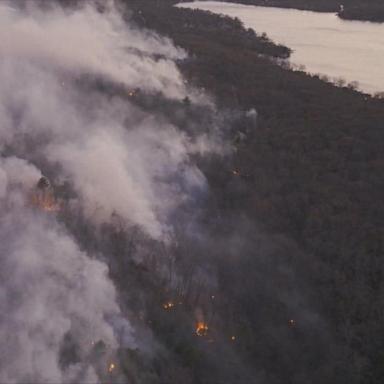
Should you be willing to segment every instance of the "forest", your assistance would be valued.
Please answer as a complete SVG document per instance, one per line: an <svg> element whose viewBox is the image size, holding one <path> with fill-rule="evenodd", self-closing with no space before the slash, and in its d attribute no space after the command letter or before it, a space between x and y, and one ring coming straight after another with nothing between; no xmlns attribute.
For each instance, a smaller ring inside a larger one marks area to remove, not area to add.
<svg viewBox="0 0 384 384"><path fill-rule="evenodd" d="M28 0L20 5L21 11L0 9L5 24L13 34L13 44L0 45L7 60L0 62L2 137L6 144L0 147L1 216L0 223L3 301L0 332L4 337L0 377L17 377L12 382L58 382L94 382L128 384L382 384L384 376L384 203L383 198L384 102L382 95L367 95L341 79L336 86L323 76L311 75L289 63L290 49L244 27L239 20L202 11L174 7L175 0L116 0L118 14L101 0L90 4L79 0L57 0L63 9L42 0L32 14Z"/></svg>
<svg viewBox="0 0 384 384"><path fill-rule="evenodd" d="M265 37L244 29L239 21L199 11L171 7L173 2L127 1L136 23L170 37L177 45L187 50L190 58L179 64L183 74L195 84L211 93L220 109L234 116L252 110L257 111L257 120L239 119L232 123L234 153L231 158L206 164L205 172L212 190L207 209L209 213L204 222L212 242L208 250L214 255L211 261L218 269L218 293L226 303L216 310L216 316L229 320L221 325L238 335L236 353L269 383L381 383L383 376L382 350L383 318L383 261L384 207L382 199L383 135L384 105L382 100L356 91L342 82L337 87L280 62L290 54L288 50L274 44ZM223 234L238 246L234 251L222 238ZM196 378L194 382L225 382L218 379ZM228 382L254 382L240 378ZM200 371L193 364L195 374Z"/></svg>

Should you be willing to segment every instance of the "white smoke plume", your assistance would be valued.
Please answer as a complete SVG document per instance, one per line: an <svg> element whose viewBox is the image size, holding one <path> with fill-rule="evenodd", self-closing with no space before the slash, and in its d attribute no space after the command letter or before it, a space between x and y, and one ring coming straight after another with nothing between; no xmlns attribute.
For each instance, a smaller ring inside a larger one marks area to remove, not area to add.
<svg viewBox="0 0 384 384"><path fill-rule="evenodd" d="M21 13L10 7L1 6L0 11L0 49L4 58L14 57L21 61L27 60L41 64L43 60L46 66L54 66L77 72L95 73L105 75L116 81L121 82L131 87L140 87L145 90L160 91L167 89L167 94L176 97L185 96L186 92L182 79L172 60L184 58L186 53L172 46L169 40L157 36L148 32L144 34L137 30L129 27L113 8L107 13L99 13L91 6L86 4L81 11L73 12L65 12L58 8L53 8L48 12L44 12L32 7L28 7L28 14ZM163 56L161 60L155 60L150 56L154 54ZM137 55L138 51L148 55Z"/></svg>
<svg viewBox="0 0 384 384"><path fill-rule="evenodd" d="M25 11L1 4L0 9L0 250L1 273L0 292L0 336L0 382L13 383L37 382L41 383L82 382L93 383L102 380L99 358L95 359L95 343L102 341L108 355L118 347L115 324L124 324L124 343L136 347L129 324L120 313L113 285L109 279L106 265L87 254L56 218L55 213L46 213L31 204L30 196L42 174L49 170L57 183L68 181L76 194L70 203L95 225L110 221L117 215L129 226L137 227L152 239L168 241L172 233L170 218L174 209L189 199L189 192L206 187L204 177L190 159L191 153L210 146L201 138L194 142L172 125L153 116L127 101L103 95L81 85L83 74L94 80L101 78L122 86L126 90L139 88L141 92L159 93L168 98L182 99L189 94L174 61L186 55L167 40L127 25L113 8L101 14L89 4L73 12L52 7L46 12L29 4ZM77 352L75 361L64 361L66 343Z"/></svg>
<svg viewBox="0 0 384 384"><path fill-rule="evenodd" d="M129 28L123 29L123 23L115 12L100 14L90 7L68 14L53 9L49 14L34 13L26 15L1 7L0 50L2 57L0 65L0 76L2 87L0 98L0 139L4 146L25 145L30 157L33 151L51 163L59 164L62 169L62 176L70 179L82 202L87 215L101 221L107 221L112 214L118 214L134 225L138 225L151 236L159 238L166 236L169 229L161 223L172 207L185 200L184 191L179 189L179 183L172 183L175 177L183 179L183 185L187 187L203 186L204 180L199 171L188 163L188 154L198 147L172 126L158 121L129 104L107 99L76 88L77 76L83 74L108 77L127 86L149 91L161 90L168 97L184 97L186 90L172 59L183 55L167 41ZM159 61L131 53L128 49L131 45L154 54L160 52L167 57Z"/></svg>
<svg viewBox="0 0 384 384"><path fill-rule="evenodd" d="M120 314L116 303L114 287L107 277L107 268L103 263L90 258L78 248L74 241L55 220L30 206L29 195L32 185L41 174L35 167L21 159L9 158L1 160L0 169L1 213L0 228L1 290L0 307L1 311L0 330L1 340L0 381L5 383L34 382L68 382L82 380L97 381L96 373L90 363L83 363L90 357L95 340L102 340L111 348L117 347L113 330L106 320L108 316ZM59 362L59 355L65 335L70 332L76 339L80 361L67 369L61 369Z"/></svg>

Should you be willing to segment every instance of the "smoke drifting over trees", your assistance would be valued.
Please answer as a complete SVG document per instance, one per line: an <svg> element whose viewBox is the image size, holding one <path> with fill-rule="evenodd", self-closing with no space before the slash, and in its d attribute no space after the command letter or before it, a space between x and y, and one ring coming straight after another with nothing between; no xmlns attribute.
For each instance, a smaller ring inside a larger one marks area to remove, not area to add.
<svg viewBox="0 0 384 384"><path fill-rule="evenodd" d="M70 233L64 222L64 216L75 226L76 216L82 217L87 226L123 225L127 232L135 228L146 237L168 244L173 236L172 215L178 207L206 188L204 176L191 159L191 155L214 144L204 137L190 137L169 122L129 101L138 92L160 98L180 101L187 96L194 101L199 93L187 89L174 61L185 58L185 53L172 45L170 41L147 31L143 32L124 22L112 6L100 12L89 2L74 10L50 6L48 10L28 2L26 7L19 9L2 2L0 9L0 83L0 138L1 142L0 183L1 212L0 227L1 251L1 339L0 381L5 383L46 382L97 382L101 380L125 380L110 377L118 364L108 362L115 358L119 347L136 348L138 344L126 314L121 314L114 286L108 275L108 268L104 260L109 258L108 250L102 255L88 252L82 235ZM57 196L58 212L46 212L45 207L34 205L31 196L42 174L50 178ZM102 91L103 85L119 89L126 97L115 97Z"/></svg>
<svg viewBox="0 0 384 384"><path fill-rule="evenodd" d="M350 254L349 233L341 232L343 254L334 226L346 216L327 215L327 194L342 177L344 188L356 192L358 178L371 177L370 197L375 197L380 144L377 121L382 121L381 102L349 89L340 89L284 67L289 50L225 17L171 7L173 0L65 1L31 1L0 3L0 296L0 383L250 384L359 383L372 371L371 382L381 375L373 357L378 345L360 341L365 337L372 341L381 330L378 312L369 311L382 296L379 282L375 288L369 278L376 260L376 237L372 235L371 263L358 275L362 259L356 255L352 272L344 267ZM361 152L352 152L354 173L337 170L339 147L348 151L357 137ZM359 222L364 223L364 200L346 197ZM358 118L350 130L351 113L356 113L372 129L362 130ZM378 293L366 309L364 305L368 288ZM348 273L354 274L365 283L348 285ZM337 105L339 114L324 113ZM153 31L171 36L178 46L169 39ZM372 327L360 327L366 320Z"/></svg>

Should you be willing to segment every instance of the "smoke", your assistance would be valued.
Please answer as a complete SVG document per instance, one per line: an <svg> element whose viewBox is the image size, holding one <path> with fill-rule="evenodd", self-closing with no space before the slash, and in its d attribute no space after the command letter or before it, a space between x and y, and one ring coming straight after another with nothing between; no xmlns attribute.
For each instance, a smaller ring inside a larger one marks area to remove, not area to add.
<svg viewBox="0 0 384 384"><path fill-rule="evenodd" d="M43 11L29 3L27 9L21 10L1 5L0 10L0 175L0 260L1 264L0 381L9 383L26 382L97 382L106 374L106 360L114 354L120 343L132 348L136 347L133 328L120 312L114 287L108 276L108 268L104 263L89 255L53 213L48 213L32 204L31 196L40 177L48 174L55 186L68 184L73 192L71 200L64 202L95 226L112 221L117 216L129 227L139 228L149 238L166 242L172 238L172 214L181 205L192 199L196 191L205 189L205 178L190 158L194 153L204 151L211 147L206 137L191 138L164 119L160 120L128 100L128 96L134 91L180 100L188 95L194 100L194 91L188 90L174 62L186 55L165 39L126 24L112 7L101 13L88 4L74 12L53 7ZM126 96L118 98L106 95L99 89L104 81L119 88Z"/></svg>
<svg viewBox="0 0 384 384"><path fill-rule="evenodd" d="M0 366L0 381L9 383L20 382L49 382L76 381L81 378L93 380L97 375L89 363L85 363L92 351L94 340L103 340L111 349L117 347L113 329L106 320L108 316L120 314L116 303L114 287L107 277L107 268L103 263L90 258L82 252L64 228L57 223L54 217L47 216L30 206L29 195L32 184L40 174L39 170L21 159L12 158L2 159L0 167L1 212L0 227L1 288L0 306L1 310L0 331L2 340ZM77 353L81 359L69 368L62 370L59 365L59 357L64 337L69 333L76 337Z"/></svg>
<svg viewBox="0 0 384 384"><path fill-rule="evenodd" d="M183 55L167 41L132 29L123 30L122 22L114 11L101 15L89 6L70 15L54 9L48 14L36 13L36 17L12 12L7 8L0 8L2 23L0 31L2 59L0 67L0 76L2 84L0 118L3 123L0 135L4 148L8 146L28 153L28 159L37 158L60 167L60 177L71 181L86 214L99 222L108 220L112 214L118 214L134 225L138 225L150 235L157 238L167 237L169 230L165 224L170 210L187 199L187 189L205 186L200 171L189 162L189 154L202 148L201 138L193 142L173 126L165 122L158 122L151 116L129 103L118 100L111 100L100 94L78 86L80 74L103 76L112 81L118 81L126 86L127 92L133 87L139 87L141 91L163 90L169 98L185 96L186 89L172 59ZM160 52L168 58L158 61L132 53L126 49L131 43L135 47L152 52Z"/></svg>
<svg viewBox="0 0 384 384"><path fill-rule="evenodd" d="M80 11L66 12L59 8L51 8L48 13L29 6L28 13L21 13L14 9L2 6L0 10L0 33L1 37L0 48L3 57L14 58L24 61L36 62L50 68L55 67L79 73L83 72L100 74L131 87L140 87L146 90L162 92L165 88L168 95L175 97L185 96L186 92L182 79L176 68L173 60L184 58L185 53L171 45L170 41L148 32L144 33L129 27L113 8L104 13L97 12L94 7L87 4ZM163 56L160 60L153 59L154 54ZM137 54L137 51L144 52L145 56Z"/></svg>

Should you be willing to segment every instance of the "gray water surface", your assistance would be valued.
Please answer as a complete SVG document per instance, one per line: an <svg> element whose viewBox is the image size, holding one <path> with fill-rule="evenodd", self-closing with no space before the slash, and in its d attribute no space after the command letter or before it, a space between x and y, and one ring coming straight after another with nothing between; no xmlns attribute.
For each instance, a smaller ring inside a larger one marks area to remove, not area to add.
<svg viewBox="0 0 384 384"><path fill-rule="evenodd" d="M326 75L332 79L342 78L349 82L357 81L359 90L369 93L384 92L384 24L355 21L345 21L338 18L335 14L266 7L252 6L211 1L199 1L191 3L184 3L177 5L183 7L196 8L239 18L247 28L252 28L259 34L264 32L274 41L290 47L293 51L290 61L297 65L304 65L307 72Z"/></svg>

